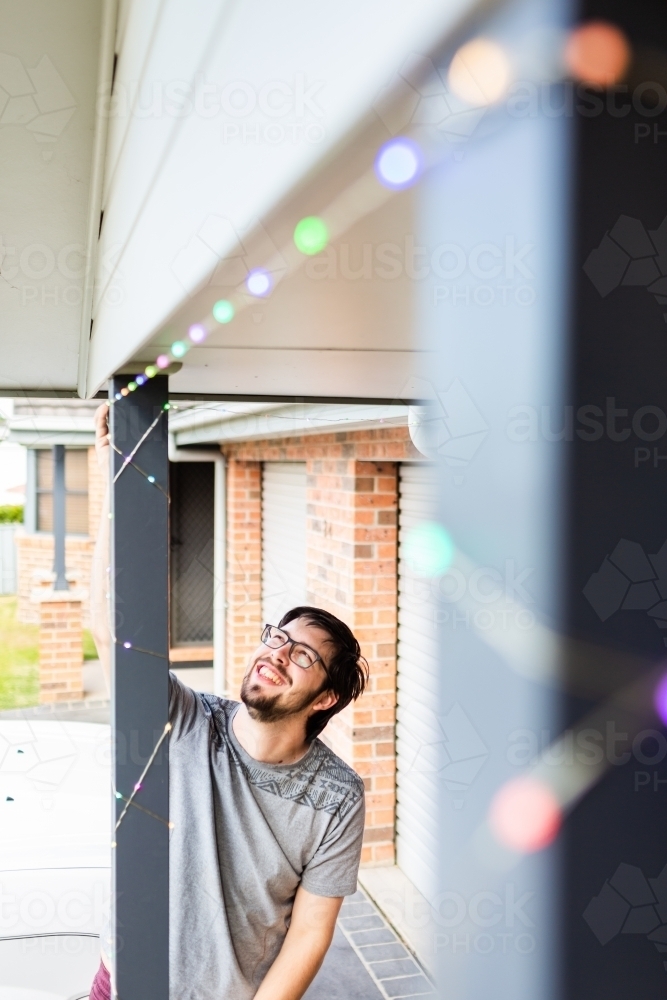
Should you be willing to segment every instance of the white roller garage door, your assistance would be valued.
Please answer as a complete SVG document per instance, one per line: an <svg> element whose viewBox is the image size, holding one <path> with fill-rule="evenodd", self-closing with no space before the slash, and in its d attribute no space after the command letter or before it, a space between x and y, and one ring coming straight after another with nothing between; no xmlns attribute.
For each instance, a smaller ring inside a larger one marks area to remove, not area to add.
<svg viewBox="0 0 667 1000"><path fill-rule="evenodd" d="M292 607L306 603L306 463L265 463L263 467L262 492L262 615L264 623L277 624L284 613Z"/></svg>
<svg viewBox="0 0 667 1000"><path fill-rule="evenodd" d="M430 583L415 575L406 557L406 540L411 529L423 521L432 519L435 505L435 471L432 466L403 464L399 474L399 554L397 728L397 864L426 898L432 897L437 880L438 772L434 753L441 737L436 716L439 695L436 638L435 607Z"/></svg>

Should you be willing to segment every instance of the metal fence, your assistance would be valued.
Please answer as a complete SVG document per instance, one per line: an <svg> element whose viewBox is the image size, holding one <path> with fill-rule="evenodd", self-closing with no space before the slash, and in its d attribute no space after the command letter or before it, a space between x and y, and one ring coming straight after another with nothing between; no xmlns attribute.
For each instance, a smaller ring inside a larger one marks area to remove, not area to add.
<svg viewBox="0 0 667 1000"><path fill-rule="evenodd" d="M0 594L14 594L17 590L17 569L16 550L14 537L16 528L15 524L0 524Z"/></svg>

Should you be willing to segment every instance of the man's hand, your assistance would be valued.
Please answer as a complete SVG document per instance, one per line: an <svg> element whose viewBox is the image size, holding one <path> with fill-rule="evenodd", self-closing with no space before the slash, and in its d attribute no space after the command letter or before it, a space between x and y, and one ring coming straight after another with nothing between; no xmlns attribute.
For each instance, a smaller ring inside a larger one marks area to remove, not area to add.
<svg viewBox="0 0 667 1000"><path fill-rule="evenodd" d="M97 460L105 478L108 479L109 471L109 451L110 447L109 424L109 407L108 403L103 403L96 410L94 419L95 427L95 445Z"/></svg>
<svg viewBox="0 0 667 1000"><path fill-rule="evenodd" d="M110 527L109 512L110 508L109 487L110 455L110 441L108 421L109 413L109 404L103 403L95 411L95 445L97 458L105 484L105 490L98 531L91 567L90 605L91 627L97 650L107 682L109 687L111 633L109 628L107 595L110 587L109 566L109 533Z"/></svg>
<svg viewBox="0 0 667 1000"><path fill-rule="evenodd" d="M320 967L333 938L336 920L342 903L342 897L327 897L315 895L299 886L295 897L289 929L279 953L256 994L254 1000L301 1000Z"/></svg>

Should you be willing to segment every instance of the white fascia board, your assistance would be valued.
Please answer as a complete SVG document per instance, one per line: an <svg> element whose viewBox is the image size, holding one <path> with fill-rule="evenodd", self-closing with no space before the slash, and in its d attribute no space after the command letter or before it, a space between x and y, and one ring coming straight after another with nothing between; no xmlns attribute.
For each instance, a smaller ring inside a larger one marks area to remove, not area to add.
<svg viewBox="0 0 667 1000"><path fill-rule="evenodd" d="M124 120L112 124L109 166L97 277L98 295L90 350L88 392L92 395L107 377L142 351L143 347L210 275L220 259L238 248L242 233L255 232L262 219L322 163L326 161L365 118L411 53L431 53L477 4L471 0L364 0L339 0L335 5L292 0L259 8L251 1L220 4L199 0L200 18L188 11L187 33L182 30L177 0L167 0L155 17L154 31L146 33L146 51L133 56L147 100L167 82L204 80L213 92L198 107L196 99L180 117L168 114L164 89L161 110L152 116L129 103ZM318 142L232 140L224 128L239 125L259 130L289 120L255 110L246 117L222 113L222 94L235 83L258 104L267 87L279 85L284 98L301 117L295 124L318 126ZM217 218L212 245L206 242L206 222ZM217 101L221 110L210 113L209 100ZM192 248L187 268L178 266ZM180 52L177 70L170 68Z"/></svg>
<svg viewBox="0 0 667 1000"><path fill-rule="evenodd" d="M247 403L230 401L232 402L213 402L196 405L191 404L184 408L182 403L172 405L169 416L169 423L170 431L177 434L182 430L189 430L234 419L283 407L285 403Z"/></svg>
<svg viewBox="0 0 667 1000"><path fill-rule="evenodd" d="M40 431L24 429L10 431L6 440L23 445L28 448L49 448L57 444L62 444L72 447L80 447L85 448L93 446L95 442L95 433L79 431L65 430Z"/></svg>
<svg viewBox="0 0 667 1000"><path fill-rule="evenodd" d="M178 429L172 426L178 446L183 446L210 443L220 444L242 441L317 434L401 425L408 426L408 408L400 406L347 405L335 406L327 404L291 404L268 412L261 412L240 416L222 415L216 423L210 422L210 409L206 415L206 422L198 423L197 410L193 411L188 425L181 424Z"/></svg>
<svg viewBox="0 0 667 1000"><path fill-rule="evenodd" d="M92 415L85 417L79 417L60 414L61 415L23 415L14 417L6 423L11 433L21 433L25 432L38 433L81 433L94 434L94 421Z"/></svg>

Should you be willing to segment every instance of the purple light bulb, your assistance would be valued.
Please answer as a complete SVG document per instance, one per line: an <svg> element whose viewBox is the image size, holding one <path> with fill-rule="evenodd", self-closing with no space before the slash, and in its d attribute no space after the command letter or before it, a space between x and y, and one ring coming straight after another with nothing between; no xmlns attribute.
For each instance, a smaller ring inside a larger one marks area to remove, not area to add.
<svg viewBox="0 0 667 1000"><path fill-rule="evenodd" d="M667 725L667 674L665 674L659 682L655 690L654 697L654 703L656 711L663 724Z"/></svg>
<svg viewBox="0 0 667 1000"><path fill-rule="evenodd" d="M202 324L192 324L188 330L188 338L194 343L198 344L204 341L208 334L208 332Z"/></svg>

